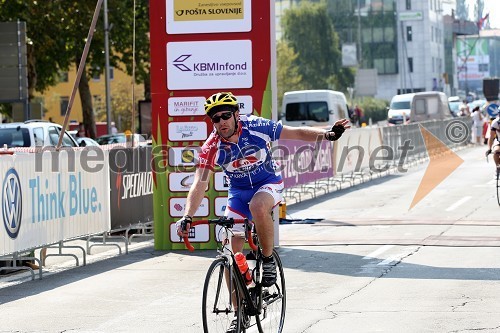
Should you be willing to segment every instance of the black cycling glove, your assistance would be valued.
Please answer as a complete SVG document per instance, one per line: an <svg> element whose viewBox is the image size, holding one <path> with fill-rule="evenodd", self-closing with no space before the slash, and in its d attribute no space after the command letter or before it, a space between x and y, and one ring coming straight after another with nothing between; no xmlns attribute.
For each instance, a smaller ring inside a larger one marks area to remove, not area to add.
<svg viewBox="0 0 500 333"><path fill-rule="evenodd" d="M178 230L183 231L187 231L187 226L188 222L190 225L192 222L192 217L187 215L185 215L185 216L176 222L176 226Z"/></svg>
<svg viewBox="0 0 500 333"><path fill-rule="evenodd" d="M344 126L340 125L334 125L331 129L331 130L327 132L326 131L324 135L327 140L331 141L335 141L339 139L341 137L345 130Z"/></svg>

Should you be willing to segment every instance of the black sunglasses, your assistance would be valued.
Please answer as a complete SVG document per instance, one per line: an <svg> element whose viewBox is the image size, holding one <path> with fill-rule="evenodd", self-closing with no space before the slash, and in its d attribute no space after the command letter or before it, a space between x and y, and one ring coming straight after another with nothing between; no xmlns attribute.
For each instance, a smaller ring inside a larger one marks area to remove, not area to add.
<svg viewBox="0 0 500 333"><path fill-rule="evenodd" d="M233 113L233 112L230 111L222 113L220 116L215 116L211 118L212 122L215 123L219 123L221 119L226 120L230 119L232 117Z"/></svg>

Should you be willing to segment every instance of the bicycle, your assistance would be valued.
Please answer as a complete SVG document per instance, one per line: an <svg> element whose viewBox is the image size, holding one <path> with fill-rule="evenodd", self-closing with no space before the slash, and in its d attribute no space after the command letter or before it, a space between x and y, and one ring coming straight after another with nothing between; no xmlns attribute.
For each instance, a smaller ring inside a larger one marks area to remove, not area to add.
<svg viewBox="0 0 500 333"><path fill-rule="evenodd" d="M237 223L244 223L245 239L251 248L247 257L255 256L255 267L252 272L252 283L247 286L244 278L235 262L235 255L229 247L230 242L222 241L217 251L218 255L209 267L204 283L202 305L203 328L205 333L225 333L235 318L237 322L236 332L244 332L251 327L256 326L259 332L277 333L282 332L285 317L286 299L285 279L281 260L277 252L273 249L273 256L276 264L277 276L276 283L270 287L263 287L261 283L262 251L260 247L254 225L246 219L242 220L222 217L218 219L202 220L191 222L191 227L202 224L215 224L221 227L218 232L224 232L231 237L233 225ZM184 236L184 242L189 251L195 251L188 238ZM186 229L185 224L181 228Z"/></svg>
<svg viewBox="0 0 500 333"><path fill-rule="evenodd" d="M496 176L496 186L497 202L500 207L500 171L497 167ZM486 155L486 159L488 163L489 162L488 157L491 153L487 153Z"/></svg>

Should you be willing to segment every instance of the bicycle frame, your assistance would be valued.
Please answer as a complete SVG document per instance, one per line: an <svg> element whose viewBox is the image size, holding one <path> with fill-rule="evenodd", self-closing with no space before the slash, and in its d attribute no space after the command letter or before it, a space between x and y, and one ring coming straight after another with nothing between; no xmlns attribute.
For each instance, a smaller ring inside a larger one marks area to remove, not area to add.
<svg viewBox="0 0 500 333"><path fill-rule="evenodd" d="M229 253L225 253L224 250L228 244L222 244L220 249L216 249L219 253L218 258L224 258L230 268L230 277L229 281L233 281L232 279L233 275L237 281L235 289L244 295L242 299L249 301L245 305L245 313L250 316L260 315L261 311L261 304L256 304L257 300L252 298L251 289L255 290L255 295L258 295L262 287L260 283L260 269L262 253L260 248L258 245L258 237L249 225L248 219L219 218L221 219L195 221L191 223L191 227L202 224L216 224L224 228L227 234L230 235L229 229L234 226L235 222L244 223L246 232L245 235L245 239L255 253L256 257L256 266L254 270L256 277L253 277L256 287L248 288L238 267L235 263L234 253L229 249ZM184 242L189 251L194 251L194 247L190 243L188 238L184 237ZM255 243L253 237L255 236L257 240L257 244Z"/></svg>

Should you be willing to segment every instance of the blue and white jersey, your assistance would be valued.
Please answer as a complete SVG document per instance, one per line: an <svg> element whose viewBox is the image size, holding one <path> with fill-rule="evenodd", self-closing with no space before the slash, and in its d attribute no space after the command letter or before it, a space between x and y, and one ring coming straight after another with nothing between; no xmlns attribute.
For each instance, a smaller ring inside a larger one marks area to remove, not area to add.
<svg viewBox="0 0 500 333"><path fill-rule="evenodd" d="M240 115L239 125L238 129L239 137L238 143L231 143L218 135L215 128L200 150L198 167L205 168L214 169L215 165L222 167L230 181L230 188L241 189L246 189L259 187L265 184L276 183L282 182L281 174L272 158L270 151L270 142L278 140L280 136L283 127L281 122L276 122L261 117Z"/></svg>
<svg viewBox="0 0 500 333"><path fill-rule="evenodd" d="M496 138L497 142L500 142L500 125L499 120L500 122L500 117L497 117L491 124L491 130L494 130L496 133Z"/></svg>

